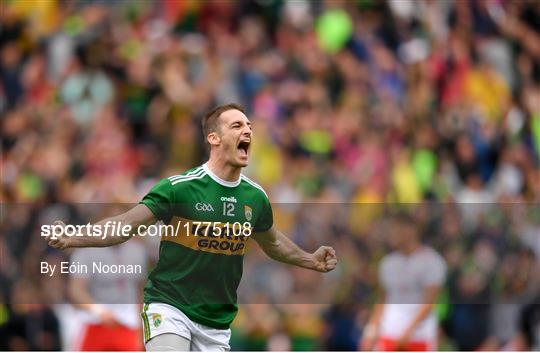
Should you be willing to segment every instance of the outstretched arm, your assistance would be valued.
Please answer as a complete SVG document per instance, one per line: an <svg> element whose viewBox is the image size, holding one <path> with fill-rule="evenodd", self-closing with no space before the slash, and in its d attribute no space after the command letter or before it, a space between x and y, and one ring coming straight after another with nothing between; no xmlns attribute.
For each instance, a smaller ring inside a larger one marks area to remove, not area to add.
<svg viewBox="0 0 540 353"><path fill-rule="evenodd" d="M384 290L381 290L382 294L380 298L380 303L376 303L373 308L372 313L367 324L366 325L363 330L361 342L360 340L359 344L359 349L363 351L373 351L375 347L379 334L382 315L384 310L384 306L385 298Z"/></svg>
<svg viewBox="0 0 540 353"><path fill-rule="evenodd" d="M89 279L71 276L68 285L68 297L72 304L88 312L96 318L100 320L101 323L107 326L113 326L118 324L113 312L107 306L95 303L95 301L90 294L88 287L88 280Z"/></svg>
<svg viewBox="0 0 540 353"><path fill-rule="evenodd" d="M318 250L311 254L301 249L282 233L273 227L267 231L259 233L254 233L253 238L268 256L273 259L282 262L322 272L327 272L332 270L336 267L337 259L335 251L332 247L326 246L321 246Z"/></svg>
<svg viewBox="0 0 540 353"><path fill-rule="evenodd" d="M106 227L107 222L115 222L122 225L130 225L132 233L136 231L138 226L142 224L149 224L155 222L155 217L148 207L141 204L139 204L128 211L117 216L108 218L94 224L94 226L100 226L104 233L102 236L98 237L86 233L82 236L62 236L55 239L49 238L48 241L49 246L62 250L67 248L90 247L105 247L119 244L131 239L131 236L121 236L113 235L110 228ZM66 226L62 221L56 221L54 225Z"/></svg>

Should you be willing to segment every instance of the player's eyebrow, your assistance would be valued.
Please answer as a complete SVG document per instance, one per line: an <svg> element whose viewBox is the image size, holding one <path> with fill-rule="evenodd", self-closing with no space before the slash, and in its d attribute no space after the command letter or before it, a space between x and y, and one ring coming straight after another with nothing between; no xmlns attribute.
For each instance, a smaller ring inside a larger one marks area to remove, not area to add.
<svg viewBox="0 0 540 353"><path fill-rule="evenodd" d="M233 121L230 125L231 127L235 125L236 124L240 124L240 125L244 122L240 120L236 120L238 121ZM250 126L251 128L252 123L251 125L251 121L248 120L246 123L246 125Z"/></svg>

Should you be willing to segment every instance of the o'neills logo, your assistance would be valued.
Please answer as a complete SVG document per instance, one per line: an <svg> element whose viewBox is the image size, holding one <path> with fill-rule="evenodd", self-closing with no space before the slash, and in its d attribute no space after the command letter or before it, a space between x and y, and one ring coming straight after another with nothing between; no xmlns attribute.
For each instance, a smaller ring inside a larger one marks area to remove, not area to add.
<svg viewBox="0 0 540 353"><path fill-rule="evenodd" d="M224 202L228 202L237 203L237 201L235 197L233 196L229 196L231 197L221 197L221 201Z"/></svg>

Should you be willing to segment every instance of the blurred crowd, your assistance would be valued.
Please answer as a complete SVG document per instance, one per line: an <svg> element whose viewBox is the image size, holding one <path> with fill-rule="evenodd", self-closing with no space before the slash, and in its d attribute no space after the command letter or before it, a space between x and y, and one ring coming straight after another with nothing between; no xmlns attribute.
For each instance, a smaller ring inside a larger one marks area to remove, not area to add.
<svg viewBox="0 0 540 353"><path fill-rule="evenodd" d="M513 348L519 340L526 349L540 349L540 338L528 333L525 317L540 304L537 276L540 260L540 5L536 0L404 0L246 1L208 0L113 1L7 0L0 4L0 127L1 131L0 184L0 304L0 321L0 349L65 350L59 305L33 304L32 292L63 299L62 283L45 283L35 269L43 258L68 258L66 254L48 249L38 234L40 225L55 218L72 219L74 211L65 204L136 203L162 177L180 173L205 161L206 155L200 124L201 115L219 103L237 102L246 106L255 131L250 164L245 172L267 190L275 209L276 224L302 246L313 251L322 241L335 247L341 260L337 272L324 276L271 263L257 250L247 256L240 292L241 310L233 328L232 349L356 350L372 303L376 302L377 262L389 250L387 216L396 208L410 208L419 222L426 242L439 251L449 266L447 285L437 305L441 326L441 347L462 350ZM157 247L148 243L149 258L155 259Z"/></svg>

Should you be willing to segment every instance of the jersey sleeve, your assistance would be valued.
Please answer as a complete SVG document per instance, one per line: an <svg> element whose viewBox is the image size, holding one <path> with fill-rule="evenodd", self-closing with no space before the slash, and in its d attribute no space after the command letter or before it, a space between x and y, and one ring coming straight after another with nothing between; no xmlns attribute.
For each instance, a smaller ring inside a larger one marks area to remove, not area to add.
<svg viewBox="0 0 540 353"><path fill-rule="evenodd" d="M169 179L165 178L158 182L143 198L139 203L147 206L158 220L168 221L171 217L172 213L172 205L174 204L173 195L172 185Z"/></svg>
<svg viewBox="0 0 540 353"><path fill-rule="evenodd" d="M264 194L262 197L262 204L260 214L254 227L254 232L263 232L268 230L272 227L273 223L273 213L271 205L268 197Z"/></svg>
<svg viewBox="0 0 540 353"><path fill-rule="evenodd" d="M446 276L446 265L444 259L438 254L434 252L427 259L426 265L426 269L424 279L424 286L439 286L443 284Z"/></svg>

